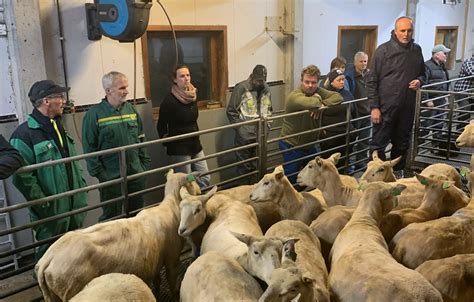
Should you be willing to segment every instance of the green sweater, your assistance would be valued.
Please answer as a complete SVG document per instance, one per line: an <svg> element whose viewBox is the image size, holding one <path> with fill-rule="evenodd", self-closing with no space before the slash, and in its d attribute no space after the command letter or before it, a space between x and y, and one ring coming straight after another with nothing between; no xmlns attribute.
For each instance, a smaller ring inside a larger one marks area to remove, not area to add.
<svg viewBox="0 0 474 302"><path fill-rule="evenodd" d="M343 99L339 93L326 90L318 87L316 92L320 96L309 96L305 95L301 88L297 88L288 95L285 105L285 113L290 113L299 111L315 109L319 108L323 105L330 106L336 105L341 103ZM300 115L290 116L284 118L282 128L280 135L281 137L317 128L317 121L310 117L309 114L304 114ZM305 144L317 140L316 133L311 133L309 134L301 135L285 139L286 142L294 146Z"/></svg>

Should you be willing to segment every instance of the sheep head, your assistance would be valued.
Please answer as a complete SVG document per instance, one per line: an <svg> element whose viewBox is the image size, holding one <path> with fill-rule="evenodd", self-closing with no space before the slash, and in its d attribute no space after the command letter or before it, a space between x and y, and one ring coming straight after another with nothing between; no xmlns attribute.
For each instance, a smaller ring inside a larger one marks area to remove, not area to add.
<svg viewBox="0 0 474 302"><path fill-rule="evenodd" d="M327 159L323 159L317 155L314 160L312 160L302 169L298 175L297 179L297 183L300 185L307 186L313 188L321 188L322 185L324 185L329 175L340 175L335 165L340 156L340 152L332 155Z"/></svg>
<svg viewBox="0 0 474 302"><path fill-rule="evenodd" d="M214 186L210 191L203 195L199 196L190 195L185 187L181 187L180 193L182 200L180 203L180 224L178 230L178 234L181 236L187 236L191 234L194 230L205 222L206 216L206 212L205 207L208 200L214 195L217 190L217 186Z"/></svg>
<svg viewBox="0 0 474 302"><path fill-rule="evenodd" d="M284 173L283 166L280 165L275 168L273 172L265 175L255 186L248 198L253 202L259 202L263 201L274 200L275 196L279 196L281 191L286 187L292 187Z"/></svg>
<svg viewBox="0 0 474 302"><path fill-rule="evenodd" d="M374 151L372 155L372 161L368 162L367 169L363 174L359 180L364 181L370 182L379 181L392 182L396 180L393 171L393 167L401 160L401 156L393 160L386 161L382 161L378 156L378 151Z"/></svg>
<svg viewBox="0 0 474 302"><path fill-rule="evenodd" d="M474 120L471 120L470 123L465 126L463 131L456 140L456 146L459 147L474 147Z"/></svg>

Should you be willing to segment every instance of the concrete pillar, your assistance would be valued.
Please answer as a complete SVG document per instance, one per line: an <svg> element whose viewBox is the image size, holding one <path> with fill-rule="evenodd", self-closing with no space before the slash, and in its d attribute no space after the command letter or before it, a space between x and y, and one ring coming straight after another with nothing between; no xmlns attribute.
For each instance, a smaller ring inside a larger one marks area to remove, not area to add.
<svg viewBox="0 0 474 302"><path fill-rule="evenodd" d="M20 123L25 120L27 116L32 110L32 105L28 98L28 92L32 84L36 81L46 79L46 73L40 20L39 15L39 7L37 1L12 0L4 2L5 8L5 16L8 39L8 55L12 68L11 79L12 77L13 97L16 105L17 115Z"/></svg>

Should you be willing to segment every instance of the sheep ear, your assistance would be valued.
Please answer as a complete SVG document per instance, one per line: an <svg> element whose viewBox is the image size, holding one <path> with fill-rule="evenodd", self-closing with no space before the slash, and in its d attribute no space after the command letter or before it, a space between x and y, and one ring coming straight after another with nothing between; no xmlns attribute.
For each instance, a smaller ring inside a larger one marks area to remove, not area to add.
<svg viewBox="0 0 474 302"><path fill-rule="evenodd" d="M429 181L428 178L420 174L415 173L415 175L417 179L421 184L426 186L429 185Z"/></svg>
<svg viewBox="0 0 474 302"><path fill-rule="evenodd" d="M391 192L391 194L392 196L396 196L400 195L403 190L406 189L406 186L402 184L397 184L396 186L392 187Z"/></svg>
<svg viewBox="0 0 474 302"><path fill-rule="evenodd" d="M335 165L337 164L341 156L341 153L338 152L333 154L327 159L331 160L334 164Z"/></svg>
<svg viewBox="0 0 474 302"><path fill-rule="evenodd" d="M166 172L166 177L168 181L173 174L174 174L174 170L173 169L169 169L167 173Z"/></svg>
<svg viewBox="0 0 474 302"><path fill-rule="evenodd" d="M275 178L278 180L280 180L284 177L284 173L285 172L281 171L275 174Z"/></svg>
<svg viewBox="0 0 474 302"><path fill-rule="evenodd" d="M315 159L316 164L321 167L323 164L322 160L318 155Z"/></svg>
<svg viewBox="0 0 474 302"><path fill-rule="evenodd" d="M374 162L375 161L380 160L378 155L378 151L376 150L374 150L372 154L372 158Z"/></svg>
<svg viewBox="0 0 474 302"><path fill-rule="evenodd" d="M288 240L283 243L283 255L284 257L292 260L292 261L296 261L297 256L296 252L295 247L296 242L300 240L298 238L294 238L289 240Z"/></svg>
<svg viewBox="0 0 474 302"><path fill-rule="evenodd" d="M390 161L389 163L392 168L401 160L402 156L400 156L395 159Z"/></svg>
<svg viewBox="0 0 474 302"><path fill-rule="evenodd" d="M204 195L201 196L200 199L202 202L206 202L208 200L215 194L217 190L217 186L214 186L213 188Z"/></svg>
<svg viewBox="0 0 474 302"><path fill-rule="evenodd" d="M254 241L254 237L253 236L239 233L237 233L230 231L230 233L240 241L244 243L248 246Z"/></svg>
<svg viewBox="0 0 474 302"><path fill-rule="evenodd" d="M280 166L275 167L274 172L272 172L276 174L281 172L284 173L284 169L282 165L278 165Z"/></svg>
<svg viewBox="0 0 474 302"><path fill-rule="evenodd" d="M182 200L183 200L190 197L191 196L188 191L186 187L183 186L181 187L179 192Z"/></svg>

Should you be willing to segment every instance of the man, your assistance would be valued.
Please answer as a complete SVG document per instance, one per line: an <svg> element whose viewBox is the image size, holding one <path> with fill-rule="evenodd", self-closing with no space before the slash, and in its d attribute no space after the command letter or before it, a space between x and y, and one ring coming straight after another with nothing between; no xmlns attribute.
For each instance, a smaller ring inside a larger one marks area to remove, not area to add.
<svg viewBox="0 0 474 302"><path fill-rule="evenodd" d="M265 66L261 65L256 65L249 77L249 78L237 84L234 88L231 95L227 109L227 116L230 123L237 123L258 118L261 116L266 117L271 115L272 110L271 97L269 87L266 82L267 74L267 70ZM235 128L235 147L256 143L256 125L246 125ZM249 148L235 152L238 161L242 161L256 156L256 148ZM237 170L240 175L256 170L256 165L255 161L250 161L237 166Z"/></svg>
<svg viewBox="0 0 474 302"><path fill-rule="evenodd" d="M0 180L6 179L22 166L22 158L19 152L8 143L2 135L0 135Z"/></svg>
<svg viewBox="0 0 474 302"><path fill-rule="evenodd" d="M306 110L315 110L323 106L330 106L340 104L343 99L339 93L329 91L325 89L318 87L318 83L320 76L320 71L318 67L314 65L310 65L302 70L300 87L291 92L288 96L285 103L285 113L289 113ZM317 139L316 133L311 133L292 137L279 141L279 148L283 151L303 144L314 143L305 147L283 153L284 162L287 162L316 153L316 148L313 146ZM318 127L314 119L309 115L297 115L284 118L280 136L283 137L316 128ZM309 162L312 158L307 159L284 165L285 175L287 175L290 181L294 183L296 179L296 173ZM313 117L317 117L317 113L312 113Z"/></svg>
<svg viewBox="0 0 474 302"><path fill-rule="evenodd" d="M366 76L370 70L367 69L368 59L368 55L362 51L358 51L354 56L354 67L350 68L346 73L346 78L349 85L349 91L351 92L355 99L367 98L366 87ZM355 151L360 152L356 154L356 161L359 162L355 166L356 170L365 170L367 162L360 162L358 161L366 160L368 157L367 151L363 152L361 151L369 148L369 140L358 142L355 146ZM356 113L355 118L370 115L371 112L368 100L356 102ZM357 121L354 126L357 130L371 126L371 122L369 118ZM368 139L370 136L371 129L366 129L358 132L358 140Z"/></svg>
<svg viewBox="0 0 474 302"><path fill-rule="evenodd" d="M112 71L103 76L102 83L106 96L100 103L90 108L86 114L83 121L82 137L84 153L86 153L139 143L144 141L145 137L143 131L141 118L136 110L126 99L128 92L128 78L120 72ZM87 159L87 168L91 176L96 177L101 182L120 178L119 153L114 153ZM151 162L147 154L145 148L127 150L126 157L126 165L127 175L135 174L146 170ZM100 222L122 214L122 202L116 202L111 204L103 206L103 213L99 218ZM100 198L102 202L122 196L121 185L117 184L100 189ZM145 189L145 178L140 178L128 182L128 194ZM129 197L129 210L132 211L143 207L143 196Z"/></svg>
<svg viewBox="0 0 474 302"><path fill-rule="evenodd" d="M449 80L449 74L445 67L445 64L447 60L447 55L451 50L442 44L437 44L432 50L432 57L425 62L426 80L427 84L432 84L441 82L445 82ZM421 97L423 107L428 107L445 108L447 103L446 98L439 98L443 94L433 93L429 94L424 92ZM441 140L444 138L443 133L439 131L443 128L444 123L440 121L425 120L421 122L423 127L430 127L433 132L433 137ZM446 112L441 110L429 110L422 112L422 116L426 117L430 117L438 119L446 119ZM447 91L449 90L449 83L445 83L429 87L430 90ZM429 134L429 130L420 131L420 136ZM437 146L437 143L433 141L433 146Z"/></svg>
<svg viewBox="0 0 474 302"><path fill-rule="evenodd" d="M466 59L463 63L459 74L459 78L467 77L474 75L474 52L471 58ZM454 91L458 92L467 91L471 93L474 88L474 77L470 78L461 80L455 82ZM458 102L458 106L460 110L468 111L472 111L472 105L474 102L474 98L466 95L456 95L455 98L460 101ZM468 123L471 118L471 114L467 113L460 113L458 119L460 121ZM466 123L459 123L456 129L462 131Z"/></svg>
<svg viewBox="0 0 474 302"><path fill-rule="evenodd" d="M61 159L77 155L73 139L68 134L61 124L61 117L65 103L65 94L70 88L60 86L49 80L43 80L33 84L28 95L34 107L33 112L28 116L27 121L21 124L13 133L10 142L20 153L24 160L25 165L29 165ZM34 200L80 188L86 186L79 162L75 161L69 163L52 165L29 172L16 174L13 178L13 183L29 202ZM32 222L52 216L64 213L87 206L87 196L85 192L29 207L30 220ZM34 228L36 241L40 241L81 227L86 213L82 213L41 224ZM51 243L40 245L36 251L36 260L40 259Z"/></svg>
<svg viewBox="0 0 474 302"><path fill-rule="evenodd" d="M413 23L411 18L403 16L397 19L395 23L395 28L389 41L381 45L376 49L371 68L367 77L366 86L368 98L371 110L371 118L373 125L373 134L370 146L372 151L376 150L380 159L385 160L385 150L388 144L392 143L391 156L392 160L402 155L400 162L393 167L398 177L403 177L403 169L406 163L415 112L416 91L424 80L424 62L420 45L413 42Z"/></svg>

